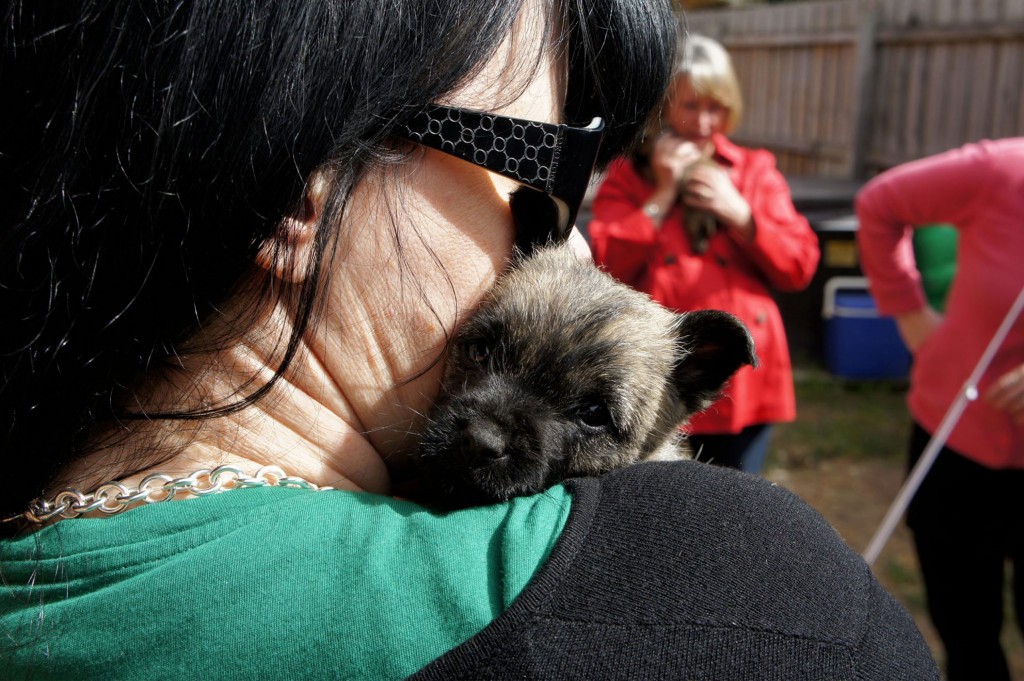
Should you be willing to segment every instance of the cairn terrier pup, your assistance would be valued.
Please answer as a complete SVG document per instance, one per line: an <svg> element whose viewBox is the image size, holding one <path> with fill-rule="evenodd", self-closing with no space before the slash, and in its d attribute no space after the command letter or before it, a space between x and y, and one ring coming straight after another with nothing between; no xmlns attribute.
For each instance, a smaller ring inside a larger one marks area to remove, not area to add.
<svg viewBox="0 0 1024 681"><path fill-rule="evenodd" d="M540 249L512 266L452 339L441 394L430 412L417 457L428 502L447 507L476 505L539 492L569 477L596 475L642 460L686 458L688 453L677 426L711 403L737 368L757 363L751 336L743 324L730 314L713 310L676 314L575 256L566 245Z"/></svg>

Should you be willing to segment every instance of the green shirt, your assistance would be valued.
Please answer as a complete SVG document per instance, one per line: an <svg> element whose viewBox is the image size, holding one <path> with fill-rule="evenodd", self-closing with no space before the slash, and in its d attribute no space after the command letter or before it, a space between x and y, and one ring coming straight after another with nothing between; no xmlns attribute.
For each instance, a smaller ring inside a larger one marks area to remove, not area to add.
<svg viewBox="0 0 1024 681"><path fill-rule="evenodd" d="M315 492L278 488L236 490L213 496L141 507L110 518L64 520L38 532L0 543L0 634L0 677L5 678L250 678L403 678L477 633L509 607L547 558L567 519L571 498L560 485L543 494L496 505L446 513L433 512L411 503L374 495L334 491Z"/></svg>

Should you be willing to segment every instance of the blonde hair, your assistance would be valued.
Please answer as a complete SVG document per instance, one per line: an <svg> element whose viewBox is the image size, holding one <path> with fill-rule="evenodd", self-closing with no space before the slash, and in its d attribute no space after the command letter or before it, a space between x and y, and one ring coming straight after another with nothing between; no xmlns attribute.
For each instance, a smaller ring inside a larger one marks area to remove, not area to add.
<svg viewBox="0 0 1024 681"><path fill-rule="evenodd" d="M678 51L678 59L673 83L678 82L680 78L687 78L696 93L701 96L711 97L723 105L728 111L728 117L723 131L728 134L735 130L741 118L743 104L740 86L729 54L721 44L707 36L683 34Z"/></svg>

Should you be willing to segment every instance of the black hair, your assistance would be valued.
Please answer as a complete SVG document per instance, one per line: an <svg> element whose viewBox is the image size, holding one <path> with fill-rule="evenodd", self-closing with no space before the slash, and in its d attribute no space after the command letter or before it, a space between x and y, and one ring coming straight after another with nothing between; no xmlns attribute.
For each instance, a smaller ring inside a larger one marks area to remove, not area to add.
<svg viewBox="0 0 1024 681"><path fill-rule="evenodd" d="M267 385L206 410L139 414L133 396L140 376L171 359L240 286L256 256L287 215L300 212L313 171L324 171L332 191L316 238L316 255L303 285L292 291L296 323L276 371L281 375L313 317L326 274L324 256L352 189L372 166L401 162L389 140L390 131L426 104L443 98L472 77L509 33L524 0L330 0L80 0L76 2L11 3L4 19L0 85L5 109L0 134L0 372L0 516L22 510L68 462L86 453L97 428L130 418L204 418L247 406L265 392ZM602 163L629 146L660 99L670 78L676 31L669 0L563 0L559 7L570 74L565 112L571 124L602 115L608 127ZM283 293L266 285L264 298Z"/></svg>

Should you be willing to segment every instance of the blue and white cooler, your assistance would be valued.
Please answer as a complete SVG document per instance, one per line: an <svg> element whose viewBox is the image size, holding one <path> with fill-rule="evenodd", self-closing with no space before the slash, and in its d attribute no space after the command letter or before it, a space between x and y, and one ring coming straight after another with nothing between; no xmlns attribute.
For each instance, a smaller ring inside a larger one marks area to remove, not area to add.
<svg viewBox="0 0 1024 681"><path fill-rule="evenodd" d="M822 313L825 321L825 358L828 371L841 378L870 380L906 378L909 372L911 356L900 337L894 319L881 316L869 292L867 279L863 277L833 277L825 282Z"/></svg>

